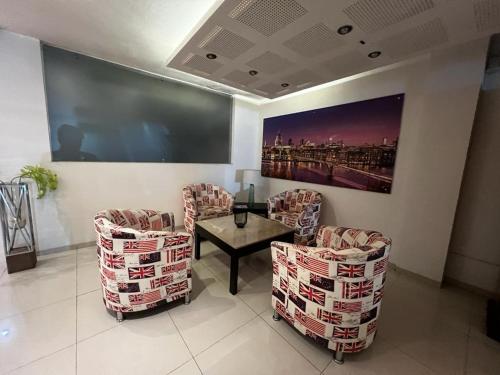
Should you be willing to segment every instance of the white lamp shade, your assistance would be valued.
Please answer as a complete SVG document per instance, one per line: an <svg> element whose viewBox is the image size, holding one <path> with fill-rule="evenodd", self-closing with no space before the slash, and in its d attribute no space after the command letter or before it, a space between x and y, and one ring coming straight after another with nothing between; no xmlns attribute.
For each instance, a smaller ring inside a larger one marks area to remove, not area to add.
<svg viewBox="0 0 500 375"><path fill-rule="evenodd" d="M257 184L260 180L261 174L261 170L247 169L243 171L243 183L248 184Z"/></svg>

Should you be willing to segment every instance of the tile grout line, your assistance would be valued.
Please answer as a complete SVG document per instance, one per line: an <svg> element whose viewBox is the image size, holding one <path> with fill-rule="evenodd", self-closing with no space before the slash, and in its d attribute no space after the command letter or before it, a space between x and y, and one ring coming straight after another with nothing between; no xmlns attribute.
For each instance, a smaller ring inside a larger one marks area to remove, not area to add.
<svg viewBox="0 0 500 375"><path fill-rule="evenodd" d="M70 348L76 344L71 344L69 345L64 347L57 350L53 352L42 356L33 360L22 365L7 371L8 372L2 373L5 375L11 374L13 372L28 366L34 363L49 357L60 352L69 348Z"/></svg>
<svg viewBox="0 0 500 375"><path fill-rule="evenodd" d="M306 357L299 350L295 348L295 346L290 343L285 337L268 323L262 316L265 312L261 313L263 314L258 315L264 322L267 325L277 334L287 343L310 364L321 373L326 370L326 369L329 365L331 362L331 358L330 361L325 368L325 369L322 370L317 367Z"/></svg>
<svg viewBox="0 0 500 375"><path fill-rule="evenodd" d="M330 364L332 360L331 359L323 370L318 368L307 358L299 351L282 335L269 324L261 315L265 313L267 310L261 313L256 312L249 304L240 297L237 292L236 297L247 306L250 310L256 314L256 317L261 318L264 322L267 325L276 333L286 342L302 357L314 368L318 370L321 374L327 369ZM215 273L206 264L202 264L204 268L212 274L216 280L223 284L223 280L220 280ZM198 355L202 353L209 348L214 345L220 340L219 340L213 344L209 347L198 354ZM234 331L226 335L221 340L234 332ZM255 271L250 265L248 265L251 269ZM249 321L255 320L254 318ZM236 328L238 329L242 327Z"/></svg>
<svg viewBox="0 0 500 375"><path fill-rule="evenodd" d="M260 316L256 315L258 316L253 317L248 321L244 323L243 323L228 333L224 336L217 340L206 348L199 352L195 357L196 358L197 357L208 350L221 341L234 333L245 326L258 318Z"/></svg>

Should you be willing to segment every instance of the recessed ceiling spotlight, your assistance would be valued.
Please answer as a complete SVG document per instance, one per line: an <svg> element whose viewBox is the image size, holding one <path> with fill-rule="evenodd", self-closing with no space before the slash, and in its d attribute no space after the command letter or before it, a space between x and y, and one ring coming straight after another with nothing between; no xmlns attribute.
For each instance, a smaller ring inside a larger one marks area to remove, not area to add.
<svg viewBox="0 0 500 375"><path fill-rule="evenodd" d="M206 56L207 58L212 60L217 58L217 55L216 55L212 53L208 53Z"/></svg>
<svg viewBox="0 0 500 375"><path fill-rule="evenodd" d="M359 43L363 45L367 44L366 43L364 40L360 40Z"/></svg>
<svg viewBox="0 0 500 375"><path fill-rule="evenodd" d="M250 70L248 73L252 76L254 76L258 74L259 73L255 70Z"/></svg>
<svg viewBox="0 0 500 375"><path fill-rule="evenodd" d="M339 27L337 31L339 35L345 35L349 33L353 30L353 26L349 25L345 25L340 27Z"/></svg>
<svg viewBox="0 0 500 375"><path fill-rule="evenodd" d="M370 52L368 55L368 57L372 58L376 58L380 56L381 54L381 52L379 51L372 51L374 52Z"/></svg>
<svg viewBox="0 0 500 375"><path fill-rule="evenodd" d="M280 85L284 88L288 87L290 85L287 83L283 83Z"/></svg>

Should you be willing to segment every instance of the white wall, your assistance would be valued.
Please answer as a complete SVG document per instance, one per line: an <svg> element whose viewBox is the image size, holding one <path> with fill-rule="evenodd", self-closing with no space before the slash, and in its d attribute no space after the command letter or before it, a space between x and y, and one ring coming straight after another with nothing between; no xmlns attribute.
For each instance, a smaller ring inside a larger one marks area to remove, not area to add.
<svg viewBox="0 0 500 375"><path fill-rule="evenodd" d="M417 63L272 102L258 107L236 99L233 118L232 165L119 163L51 163L39 44L36 40L0 30L0 178L12 176L26 163L39 163L56 171L60 177L60 188L35 206L40 248L50 249L94 240L90 218L100 209L110 207L144 207L173 210L178 224L182 223L181 187L188 183L205 181L223 184L232 192L239 191L237 170L259 168L262 132L261 119L265 117L323 107L404 92L406 97L393 191L390 195L273 179L263 178L256 195L261 198L289 188L308 187L323 192L325 199L322 217L323 223L378 229L392 237L394 245L391 261L401 267L438 281L442 277L480 83L483 73L487 41L481 40L437 53Z"/></svg>
<svg viewBox="0 0 500 375"><path fill-rule="evenodd" d="M446 268L445 275L451 278L492 293L500 293L500 244L497 239L500 228L500 123L500 69L495 72L486 75L479 101L464 176Z"/></svg>
<svg viewBox="0 0 500 375"><path fill-rule="evenodd" d="M46 250L94 240L92 217L100 209L115 207L150 208L173 211L178 225L182 225L183 211L181 190L186 184L198 182L210 182L224 185L230 180L231 172L238 168L244 168L252 158L256 159L257 138L254 130L253 138L247 134L253 123L255 129L259 117L256 106L235 99L233 119L233 165L196 164L126 163L115 163L51 162L48 129L39 41L0 30L0 179L11 178L24 164L40 164L53 170L59 175L59 189L42 200L36 200L34 209L40 250ZM239 190L239 186L234 183L227 187L233 192ZM251 155L248 159L239 155Z"/></svg>
<svg viewBox="0 0 500 375"><path fill-rule="evenodd" d="M437 281L441 281L451 232L479 89L483 74L488 40L481 40L433 54L428 59L406 66L272 102L261 107L262 118L400 93L406 94L393 189L391 195L275 179L264 178L268 185L269 193L274 194L287 189L303 187L317 190L323 194L322 222L335 225L351 226L379 230L393 238L393 251L390 261L398 266Z"/></svg>

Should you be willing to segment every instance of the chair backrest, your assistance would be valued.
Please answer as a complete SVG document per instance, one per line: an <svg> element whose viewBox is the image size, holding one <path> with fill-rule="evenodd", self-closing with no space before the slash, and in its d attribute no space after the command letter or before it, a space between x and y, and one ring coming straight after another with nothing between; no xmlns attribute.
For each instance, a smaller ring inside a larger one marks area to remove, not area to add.
<svg viewBox="0 0 500 375"><path fill-rule="evenodd" d="M184 189L189 189L192 195L196 202L197 206L217 206L221 207L227 205L228 194L224 188L220 186L212 184L204 183L199 184L193 184L189 185Z"/></svg>
<svg viewBox="0 0 500 375"><path fill-rule="evenodd" d="M327 247L336 250L342 250L352 248L357 248L363 250L370 250L370 248L378 248L386 246L390 246L391 241L379 232L371 230L365 230L356 228L352 228L329 226L321 226L316 237L316 247Z"/></svg>
<svg viewBox="0 0 500 375"><path fill-rule="evenodd" d="M130 239L152 238L147 232L149 231L163 231L161 230L175 231L175 226L174 215L171 213L162 213L153 210L137 209L109 209L98 212L94 218L95 227L97 232L109 239L115 238Z"/></svg>
<svg viewBox="0 0 500 375"><path fill-rule="evenodd" d="M311 204L320 204L322 197L320 193L312 190L300 189L296 189L294 190L286 191L280 194L281 199L282 197L281 209L285 211L292 212L297 212L299 213L303 211L305 207Z"/></svg>

